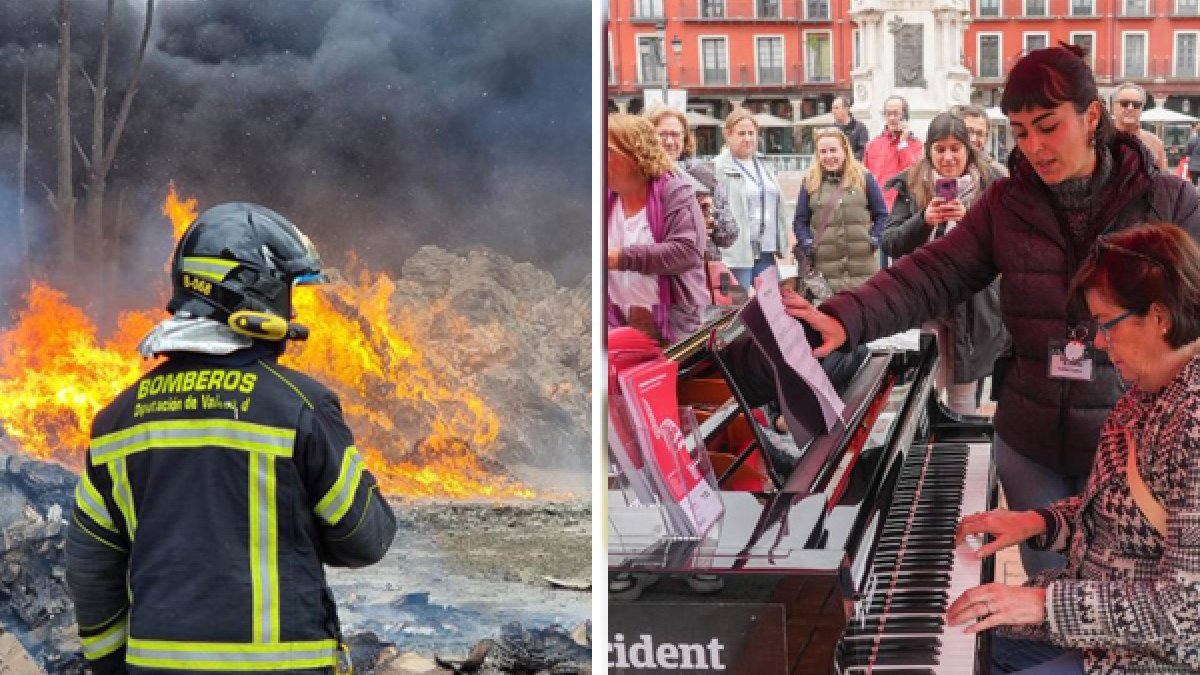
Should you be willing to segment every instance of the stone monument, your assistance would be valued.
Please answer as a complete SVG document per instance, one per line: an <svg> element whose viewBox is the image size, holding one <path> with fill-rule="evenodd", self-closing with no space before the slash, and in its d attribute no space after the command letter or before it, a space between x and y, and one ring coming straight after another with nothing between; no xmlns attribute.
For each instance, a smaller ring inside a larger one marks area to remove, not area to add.
<svg viewBox="0 0 1200 675"><path fill-rule="evenodd" d="M931 118L955 105L970 103L971 74L963 64L964 33L970 16L969 0L851 0L850 16L860 27L860 65L851 71L853 99L852 114L866 124L874 136L881 132L883 125L883 104L888 95L899 94L908 100L910 112L909 127L922 141Z"/></svg>

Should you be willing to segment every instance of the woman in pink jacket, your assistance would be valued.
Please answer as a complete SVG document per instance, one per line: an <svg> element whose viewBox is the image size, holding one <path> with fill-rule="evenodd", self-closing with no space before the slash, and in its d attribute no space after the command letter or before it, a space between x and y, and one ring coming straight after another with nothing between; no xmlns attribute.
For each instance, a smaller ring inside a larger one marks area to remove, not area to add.
<svg viewBox="0 0 1200 675"><path fill-rule="evenodd" d="M650 122L643 117L624 114L609 115L607 138L607 280L608 322L610 326L638 322L635 316L648 311L659 337L666 343L682 337L699 327L702 307L711 303L706 286L704 267L705 222L691 183L670 174L671 162Z"/></svg>

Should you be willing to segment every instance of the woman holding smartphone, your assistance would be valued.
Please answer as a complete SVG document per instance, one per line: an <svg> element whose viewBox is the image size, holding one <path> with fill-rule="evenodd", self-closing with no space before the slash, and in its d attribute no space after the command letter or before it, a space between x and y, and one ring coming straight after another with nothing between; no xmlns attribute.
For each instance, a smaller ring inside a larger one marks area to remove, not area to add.
<svg viewBox="0 0 1200 675"><path fill-rule="evenodd" d="M882 249L890 258L897 259L942 236L955 227L970 207L994 180L1000 177L970 143L969 132L963 120L949 113L942 113L932 120L928 130L924 156L917 164L893 178L885 187L897 190L897 196L882 236ZM977 408L979 381L991 373L994 361L1007 344L1008 336L1000 318L998 285L994 283L965 302L956 306L950 314L928 321L923 327L936 331L940 355L938 386L946 406L959 415L975 414Z"/></svg>

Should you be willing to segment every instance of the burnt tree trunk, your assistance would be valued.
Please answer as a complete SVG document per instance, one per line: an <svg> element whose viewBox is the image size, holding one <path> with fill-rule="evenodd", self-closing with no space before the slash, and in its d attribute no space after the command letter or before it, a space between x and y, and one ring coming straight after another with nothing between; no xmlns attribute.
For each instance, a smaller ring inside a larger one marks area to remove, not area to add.
<svg viewBox="0 0 1200 675"><path fill-rule="evenodd" d="M110 240L111 232L104 229L104 200L108 176L137 92L153 20L154 0L147 0L143 29L127 87L112 131L106 141L104 137L104 101L107 91L108 46L112 27L112 16L114 0L108 0L108 11L105 22L100 67L97 77L93 113L93 131L91 161L88 177L87 207L90 233L94 236L99 234Z"/></svg>
<svg viewBox="0 0 1200 675"><path fill-rule="evenodd" d="M56 216L55 251L64 261L74 261L73 243L75 200L72 178L72 140L69 101L70 57L70 18L68 0L59 0L58 26L59 30L59 43L56 84L57 113L56 118L57 134L58 172L57 193L51 201Z"/></svg>
<svg viewBox="0 0 1200 675"><path fill-rule="evenodd" d="M87 221L85 226L79 234L80 241L84 246L84 250L89 250L101 238L97 235L103 230L103 194L96 194L96 165L104 150L104 138L105 106L107 94L108 67L115 0L107 0L105 17L102 26L102 37L96 76L93 80L92 93L93 102L91 138L91 147L89 158L86 206Z"/></svg>
<svg viewBox="0 0 1200 675"><path fill-rule="evenodd" d="M17 172L17 216L20 252L23 268L28 262L28 258L31 252L31 234L28 230L28 224L26 218L26 178L29 128L28 109L28 63L23 61L23 73L20 108L20 137Z"/></svg>

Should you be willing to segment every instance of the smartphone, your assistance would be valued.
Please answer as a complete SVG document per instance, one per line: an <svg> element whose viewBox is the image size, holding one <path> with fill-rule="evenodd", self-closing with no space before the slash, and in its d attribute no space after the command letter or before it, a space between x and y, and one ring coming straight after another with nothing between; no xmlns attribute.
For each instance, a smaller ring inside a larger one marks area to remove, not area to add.
<svg viewBox="0 0 1200 675"><path fill-rule="evenodd" d="M952 201L957 199L957 179L951 178L940 178L935 180L935 196L943 199L946 201Z"/></svg>
<svg viewBox="0 0 1200 675"><path fill-rule="evenodd" d="M957 199L957 179L951 178L941 178L935 180L934 192L935 196L943 199L948 202Z"/></svg>

